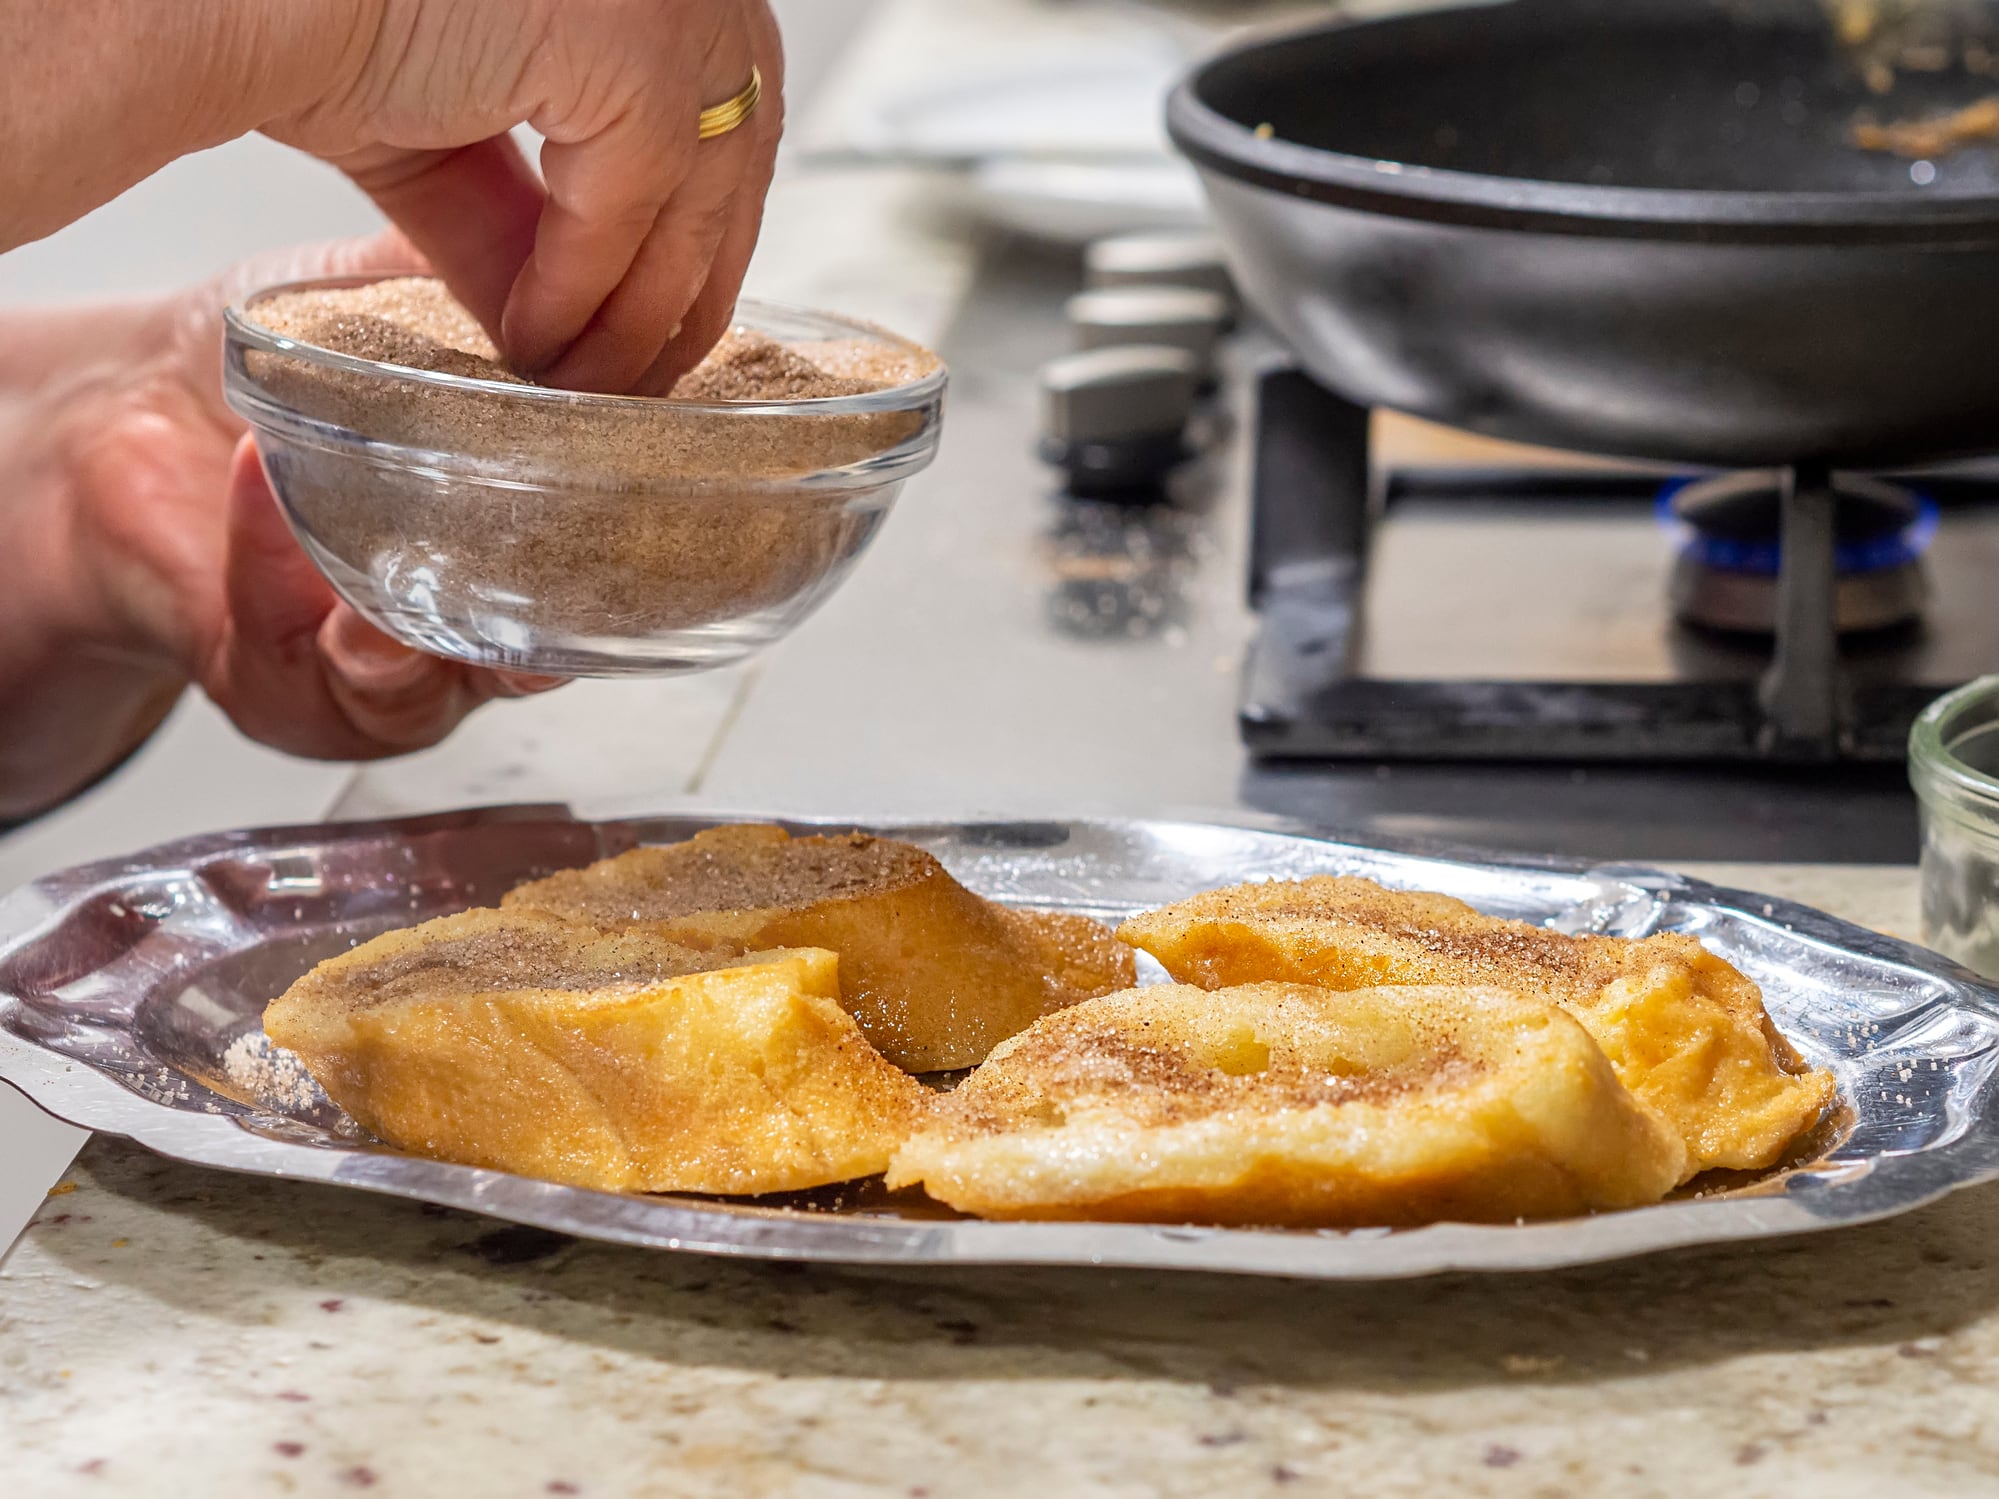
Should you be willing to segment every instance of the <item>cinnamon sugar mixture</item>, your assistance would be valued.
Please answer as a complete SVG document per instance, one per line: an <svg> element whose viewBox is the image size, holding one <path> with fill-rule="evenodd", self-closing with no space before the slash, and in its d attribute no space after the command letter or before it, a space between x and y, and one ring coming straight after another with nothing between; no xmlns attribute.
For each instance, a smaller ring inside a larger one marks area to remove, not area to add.
<svg viewBox="0 0 1999 1499"><path fill-rule="evenodd" d="M436 279L407 276L351 288L292 292L258 304L255 316L267 329L297 341L361 358L463 377L526 385L531 383L508 369L482 327ZM676 384L671 399L705 402L762 402L835 398L866 393L916 378L926 371L923 361L904 351L857 339L813 346L832 368L759 332L732 328L703 361Z"/></svg>

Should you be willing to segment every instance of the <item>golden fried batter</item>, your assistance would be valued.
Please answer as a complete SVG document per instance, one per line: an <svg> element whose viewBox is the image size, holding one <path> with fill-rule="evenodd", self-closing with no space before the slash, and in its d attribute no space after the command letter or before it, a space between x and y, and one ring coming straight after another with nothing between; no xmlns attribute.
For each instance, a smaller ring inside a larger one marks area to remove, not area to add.
<svg viewBox="0 0 1999 1499"><path fill-rule="evenodd" d="M1489 917L1446 895L1391 891L1363 878L1320 876L1301 881L1255 884L1214 891L1128 921L1118 935L1155 956L1176 979L1209 988L1263 981L1310 983L1345 991L1381 985L1496 984L1562 1005L1590 1031L1632 1093L1671 1122L1686 1143L1688 1176L1710 1168L1761 1169L1776 1164L1793 1141L1819 1119L1836 1093L1831 1074L1807 1067L1772 1024L1756 985L1689 935L1663 934L1639 941L1596 935L1569 936L1522 922Z"/></svg>
<svg viewBox="0 0 1999 1499"><path fill-rule="evenodd" d="M955 1208L989 1217L1335 1226L1559 1216L1655 1202L1681 1178L1685 1151L1672 1129L1630 1097L1584 1029L1559 1008L1498 989L1407 987L1338 993L1311 986L1269 983L1207 991L1178 985L1147 987L1088 1001L1045 1018L999 1048L959 1089L941 1098L891 1163L889 1186L916 1185Z"/></svg>
<svg viewBox="0 0 1999 1499"><path fill-rule="evenodd" d="M836 956L813 949L719 956L680 948L638 931L606 935L541 913L479 910L387 934L319 965L267 1008L263 1026L273 1041L295 1052L334 1101L383 1140L414 1153L602 1190L762 1193L821 1185L880 1172L923 1104L922 1086L879 1056L840 1005Z"/></svg>
<svg viewBox="0 0 1999 1499"><path fill-rule="evenodd" d="M975 1065L998 1043L1049 1011L1132 983L1133 957L1102 924L1083 917L1012 911L982 899L960 885L933 856L909 844L859 835L792 838L776 826L744 825L710 829L683 843L641 849L517 888L504 899L508 909L534 908L609 928L628 925L705 951L738 953L774 947L823 947L839 953L842 1001L883 1056L913 1072Z"/></svg>

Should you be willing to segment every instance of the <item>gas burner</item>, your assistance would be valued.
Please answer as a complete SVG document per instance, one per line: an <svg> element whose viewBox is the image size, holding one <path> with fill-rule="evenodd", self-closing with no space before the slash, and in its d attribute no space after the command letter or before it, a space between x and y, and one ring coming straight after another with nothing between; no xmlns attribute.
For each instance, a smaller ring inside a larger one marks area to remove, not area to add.
<svg viewBox="0 0 1999 1499"><path fill-rule="evenodd" d="M1669 595L1675 616L1687 624L1727 632L1770 636L1777 630L1783 479L1777 472L1750 471L1667 485L1658 498L1658 514L1682 533L1682 545L1670 578ZM1833 475L1834 587L1835 629L1842 635L1885 630L1919 619L1930 590L1921 559L1936 530L1939 509L1933 500L1906 487L1860 474Z"/></svg>
<svg viewBox="0 0 1999 1499"><path fill-rule="evenodd" d="M1921 475L1921 495L1872 477L1833 475L1823 463L1701 481L1674 491L1664 509L1690 536L1682 559L1661 542L1658 474L1628 465L1599 470L1568 455L1492 471L1373 463L1369 414L1293 369L1267 369L1257 382L1249 593L1260 620L1245 672L1239 723L1256 759L1819 764L1900 764L1914 716L1939 693L1999 663L1999 629L1976 604L1999 560L1999 472L1984 464ZM1678 613L1708 627L1676 625L1665 604Z"/></svg>

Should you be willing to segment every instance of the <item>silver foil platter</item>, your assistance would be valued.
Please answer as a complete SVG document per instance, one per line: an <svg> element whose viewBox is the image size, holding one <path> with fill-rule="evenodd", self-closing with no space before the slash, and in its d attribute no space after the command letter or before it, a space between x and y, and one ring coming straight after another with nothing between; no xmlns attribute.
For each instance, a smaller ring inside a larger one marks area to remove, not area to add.
<svg viewBox="0 0 1999 1499"><path fill-rule="evenodd" d="M973 890L1009 903L1112 919L1229 883L1321 873L1358 873L1397 887L1443 891L1494 914L1631 937L1669 930L1691 933L1758 981L1776 1022L1810 1060L1836 1073L1843 1103L1802 1160L1753 1179L1707 1179L1659 1206L1560 1221L1319 1232L1091 1223L996 1223L961 1218L865 1186L756 1201L607 1194L400 1154L364 1136L317 1090L247 1088L228 1053L260 1044L262 1006L316 962L386 929L496 900L519 881L740 818L662 817L589 823L558 807L512 807L400 820L244 831L194 838L46 877L0 901L0 1077L57 1118L199 1165L398 1195L582 1237L690 1252L797 1261L1143 1267L1333 1279L1399 1278L1453 1271L1520 1271L1604 1261L1678 1246L1778 1236L1882 1219L1999 1175L1994 1072L1999 1060L1999 993L1936 954L1790 903L1648 869L1528 860L1495 861L1354 846L1277 824L1127 820L920 822L777 819L797 831L863 828L927 847Z"/></svg>

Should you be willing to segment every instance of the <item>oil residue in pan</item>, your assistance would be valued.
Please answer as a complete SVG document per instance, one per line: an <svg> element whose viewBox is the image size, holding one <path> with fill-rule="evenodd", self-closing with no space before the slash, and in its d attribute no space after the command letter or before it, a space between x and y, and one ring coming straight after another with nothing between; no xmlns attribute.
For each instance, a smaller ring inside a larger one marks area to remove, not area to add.
<svg viewBox="0 0 1999 1499"><path fill-rule="evenodd" d="M1911 160L1934 160L1971 144L1999 142L1999 92L1942 115L1880 123L1870 120L1855 121L1850 138L1862 150L1887 152Z"/></svg>
<svg viewBox="0 0 1999 1499"><path fill-rule="evenodd" d="M1864 151L1883 152L1913 161L1934 161L1968 146L1999 141L1999 89L1962 103L1926 97L1914 105L1897 105L1893 97L1909 83L1930 96L1937 87L1984 78L1999 79L1999 38L1993 34L1991 9L1975 0L1821 0L1841 49L1874 95L1882 97L1886 119L1869 110L1856 117L1847 133L1851 144Z"/></svg>

